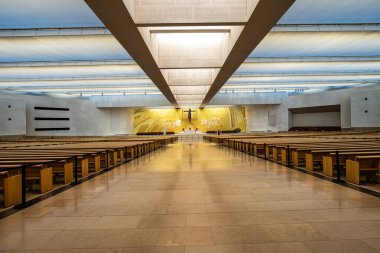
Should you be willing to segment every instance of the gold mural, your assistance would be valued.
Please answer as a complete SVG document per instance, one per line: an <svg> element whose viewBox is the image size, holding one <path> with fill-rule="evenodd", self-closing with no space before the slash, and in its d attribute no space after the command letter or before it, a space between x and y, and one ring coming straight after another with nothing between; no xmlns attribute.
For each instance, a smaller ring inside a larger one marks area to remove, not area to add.
<svg viewBox="0 0 380 253"><path fill-rule="evenodd" d="M245 132L245 111L244 107L231 107L229 108L214 108L192 109L191 116L191 122L189 122L187 109L135 109L134 114L134 120L133 124L135 133L150 132L162 132L165 126L167 132L171 131L176 133L191 129L197 129L202 132L221 130L233 130L237 128L240 128L242 132Z"/></svg>

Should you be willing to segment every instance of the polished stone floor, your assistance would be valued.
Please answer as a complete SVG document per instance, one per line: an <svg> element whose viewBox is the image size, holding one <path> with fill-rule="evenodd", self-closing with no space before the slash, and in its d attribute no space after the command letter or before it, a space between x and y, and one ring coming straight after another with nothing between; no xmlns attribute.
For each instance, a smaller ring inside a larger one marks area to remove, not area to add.
<svg viewBox="0 0 380 253"><path fill-rule="evenodd" d="M14 252L132 252L140 253L157 252L171 253L180 252L192 253L213 252L334 252L380 252L380 199L272 163L212 144L188 140L179 142L129 163L4 219L0 220L0 250Z"/></svg>

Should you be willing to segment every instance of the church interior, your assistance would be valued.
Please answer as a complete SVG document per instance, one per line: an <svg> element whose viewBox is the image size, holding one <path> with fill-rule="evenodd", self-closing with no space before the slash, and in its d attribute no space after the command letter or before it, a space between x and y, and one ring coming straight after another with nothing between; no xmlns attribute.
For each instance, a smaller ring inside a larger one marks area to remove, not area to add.
<svg viewBox="0 0 380 253"><path fill-rule="evenodd" d="M50 253L77 252L195 253L208 252L266 252L271 253L380 252L380 0L32 0L0 0L0 252Z"/></svg>

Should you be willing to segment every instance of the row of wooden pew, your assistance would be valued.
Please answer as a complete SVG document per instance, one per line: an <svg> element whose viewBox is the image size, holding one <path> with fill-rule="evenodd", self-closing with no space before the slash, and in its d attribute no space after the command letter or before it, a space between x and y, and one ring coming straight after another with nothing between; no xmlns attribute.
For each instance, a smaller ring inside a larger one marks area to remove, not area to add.
<svg viewBox="0 0 380 253"><path fill-rule="evenodd" d="M30 192L37 192L41 194L51 191L55 185L65 185L73 183L77 183L91 174L106 170L140 156L144 155L169 143L172 143L177 140L177 136L149 136L151 137L119 138L80 138L70 139L70 138L55 140L43 139L30 141L20 140L5 140L0 142L0 190L2 197L2 205L6 207L26 202L26 194Z"/></svg>
<svg viewBox="0 0 380 253"><path fill-rule="evenodd" d="M347 183L360 184L364 182L379 182L380 160L380 134L376 132L352 132L330 133L320 133L312 132L310 133L291 133L269 134L244 135L204 136L205 140L223 145L229 148L267 159L284 165L291 166L322 174L326 176L340 179L344 177Z"/></svg>

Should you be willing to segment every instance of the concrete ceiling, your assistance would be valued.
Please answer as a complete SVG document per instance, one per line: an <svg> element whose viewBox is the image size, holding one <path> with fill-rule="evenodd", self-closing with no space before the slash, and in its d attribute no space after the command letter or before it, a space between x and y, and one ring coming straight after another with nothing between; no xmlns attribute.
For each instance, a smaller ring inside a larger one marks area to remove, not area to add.
<svg viewBox="0 0 380 253"><path fill-rule="evenodd" d="M125 46L111 33L83 0L0 0L0 91L14 91L92 96L101 95L125 95L129 100L138 93L152 98L145 101L163 101L152 97L161 96L162 92L155 84L160 83L142 70L131 55L125 50ZM379 84L380 54L380 6L377 0L335 0L297 0L276 25L248 56L235 72L221 84L220 94L233 94L257 92L307 92L325 89L349 87L372 84ZM128 5L133 21L153 57L154 61L171 93L175 93L169 101L190 101L198 106L219 74L234 43L225 43L232 30L238 34L247 22L253 9L246 5L247 1L213 1L215 12L207 3L212 0L205 0L203 12L199 6L194 5L186 11L175 6L165 5L166 1L156 0L156 6L142 6L143 1L124 1L128 3L139 3L134 6ZM206 35L199 31L206 28L223 43L217 44L210 39L208 46L197 50L189 46L179 46L180 43L170 44L171 41L181 42L172 30L178 29L179 25L183 25L180 35L187 41L197 42L189 37L188 30L197 31L198 39ZM153 43L147 43L146 33L152 35L148 38L160 46L160 50L155 49ZM171 12L173 8L183 14L178 16L162 15ZM190 15L192 23L183 23L189 21L183 13ZM228 9L221 3L233 3ZM222 51L229 45L230 51ZM184 60L178 62L178 54ZM213 57L216 52L220 52L218 57ZM190 57L198 52L198 57Z"/></svg>
<svg viewBox="0 0 380 253"><path fill-rule="evenodd" d="M84 0L131 56L175 107L203 107L209 102L252 51L261 41L290 7L295 0L284 0L280 2L271 0L202 1L204 2L158 0L154 1L136 1L110 0L106 2L99 0Z"/></svg>

